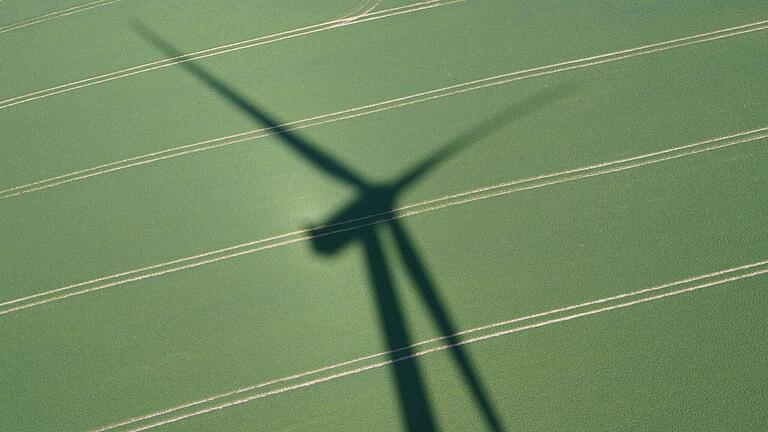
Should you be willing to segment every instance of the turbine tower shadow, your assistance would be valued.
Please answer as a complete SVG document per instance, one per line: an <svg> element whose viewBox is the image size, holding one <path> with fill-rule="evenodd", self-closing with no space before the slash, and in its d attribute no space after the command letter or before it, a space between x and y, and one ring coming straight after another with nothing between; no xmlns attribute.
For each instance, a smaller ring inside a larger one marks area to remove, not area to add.
<svg viewBox="0 0 768 432"><path fill-rule="evenodd" d="M406 429L411 432L438 431L437 424L418 361L411 357L415 352L399 296L382 243L380 230L388 228L394 239L401 260L419 295L447 343L452 344L459 342L456 328L448 314L438 290L411 238L397 217L396 202L399 195L442 162L473 143L492 133L513 120L534 112L566 94L569 88L557 86L528 98L488 119L450 142L438 151L413 167L391 182L383 183L371 182L283 125L265 111L243 97L226 84L189 59L184 59L181 63L190 73L247 114L258 124L265 126L272 131L290 148L314 166L333 177L346 182L358 191L357 199L337 213L323 228L313 230L313 248L321 254L332 255L355 241L363 248L380 320L392 364L395 385ZM500 419L470 359L461 345L454 345L450 352L468 387L489 429L498 432L504 430ZM134 27L139 34L170 57L183 56L176 48L139 23ZM333 229L339 225L363 218L369 221L346 230Z"/></svg>

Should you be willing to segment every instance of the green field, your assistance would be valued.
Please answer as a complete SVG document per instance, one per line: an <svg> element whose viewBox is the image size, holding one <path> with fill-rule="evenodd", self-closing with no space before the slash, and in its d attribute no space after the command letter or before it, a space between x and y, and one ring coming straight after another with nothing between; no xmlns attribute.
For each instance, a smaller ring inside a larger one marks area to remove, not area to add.
<svg viewBox="0 0 768 432"><path fill-rule="evenodd" d="M0 0L0 431L430 431L597 430L755 431L768 429L768 10L767 1L682 1L326 0L294 1Z"/></svg>

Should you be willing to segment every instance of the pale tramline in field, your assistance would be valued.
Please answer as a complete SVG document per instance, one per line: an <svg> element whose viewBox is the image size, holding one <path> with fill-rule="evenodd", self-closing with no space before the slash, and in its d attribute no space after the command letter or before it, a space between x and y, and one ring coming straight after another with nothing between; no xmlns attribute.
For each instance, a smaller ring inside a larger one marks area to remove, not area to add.
<svg viewBox="0 0 768 432"><path fill-rule="evenodd" d="M140 432L194 417L215 412L235 406L377 369L399 362L454 348L455 345L466 345L605 313L636 306L768 274L768 259L757 262L690 277L672 282L553 309L464 330L454 334L421 341L409 346L368 355L248 386L185 403L148 414L131 418L94 429L89 432L103 432L115 430L125 430L129 432ZM460 342L446 343L448 339ZM379 358L389 357L386 361ZM400 353L409 352L407 356Z"/></svg>
<svg viewBox="0 0 768 432"><path fill-rule="evenodd" d="M81 4L64 9L52 12L39 16L18 21L4 26L0 26L0 33L4 33L25 28L30 26L47 22L59 18L79 13L100 7L116 3L124 0L98 0Z"/></svg>

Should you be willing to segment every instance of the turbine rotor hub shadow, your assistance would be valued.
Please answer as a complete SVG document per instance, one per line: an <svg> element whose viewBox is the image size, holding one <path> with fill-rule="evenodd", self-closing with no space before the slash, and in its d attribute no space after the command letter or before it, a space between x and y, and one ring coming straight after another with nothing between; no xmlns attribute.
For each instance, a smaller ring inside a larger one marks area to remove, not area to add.
<svg viewBox="0 0 768 432"><path fill-rule="evenodd" d="M375 224L382 220L389 219L395 216L394 205L398 189L386 183L386 185L367 187L362 190L358 198L339 212L327 222L319 227L310 229L313 249L321 254L328 255L336 253L354 240L360 240L369 235L371 230L375 229Z"/></svg>

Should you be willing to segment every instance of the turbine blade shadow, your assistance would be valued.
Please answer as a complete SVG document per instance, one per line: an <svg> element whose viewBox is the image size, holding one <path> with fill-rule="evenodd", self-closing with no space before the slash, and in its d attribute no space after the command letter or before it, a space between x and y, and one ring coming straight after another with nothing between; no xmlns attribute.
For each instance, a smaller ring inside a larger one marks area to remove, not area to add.
<svg viewBox="0 0 768 432"><path fill-rule="evenodd" d="M499 112L492 117L484 121L458 136L435 153L413 167L399 178L395 184L394 189L401 189L418 180L442 162L474 143L492 134L507 124L531 114L555 101L568 95L573 89L573 84L558 84L532 95L513 105Z"/></svg>
<svg viewBox="0 0 768 432"><path fill-rule="evenodd" d="M460 340L455 335L457 331L444 306L437 289L426 269L421 258L412 243L409 236L398 220L391 220L389 225L393 233L403 262L419 293L443 335L447 336L446 343L455 344ZM486 391L469 358L461 345L456 345L450 350L466 382L490 429L495 432L500 432L504 430L500 418L487 395Z"/></svg>
<svg viewBox="0 0 768 432"><path fill-rule="evenodd" d="M414 352L413 348L408 348L412 343L410 339L401 306L378 234L374 228L367 228L361 233L362 241L369 270L369 274L376 299L381 325L384 330L388 351L398 351L390 354L395 384L404 418L405 427L411 432L427 432L438 431L417 359L409 358Z"/></svg>
<svg viewBox="0 0 768 432"><path fill-rule="evenodd" d="M194 62L169 43L139 22L132 26L137 33L155 47L169 57L181 57L179 64L210 88L251 117L256 122L272 131L279 137L292 149L298 153L305 159L332 176L345 181L359 187L365 187L366 183L360 176L337 160L314 146L289 129L284 126L269 114L241 96L238 92Z"/></svg>

